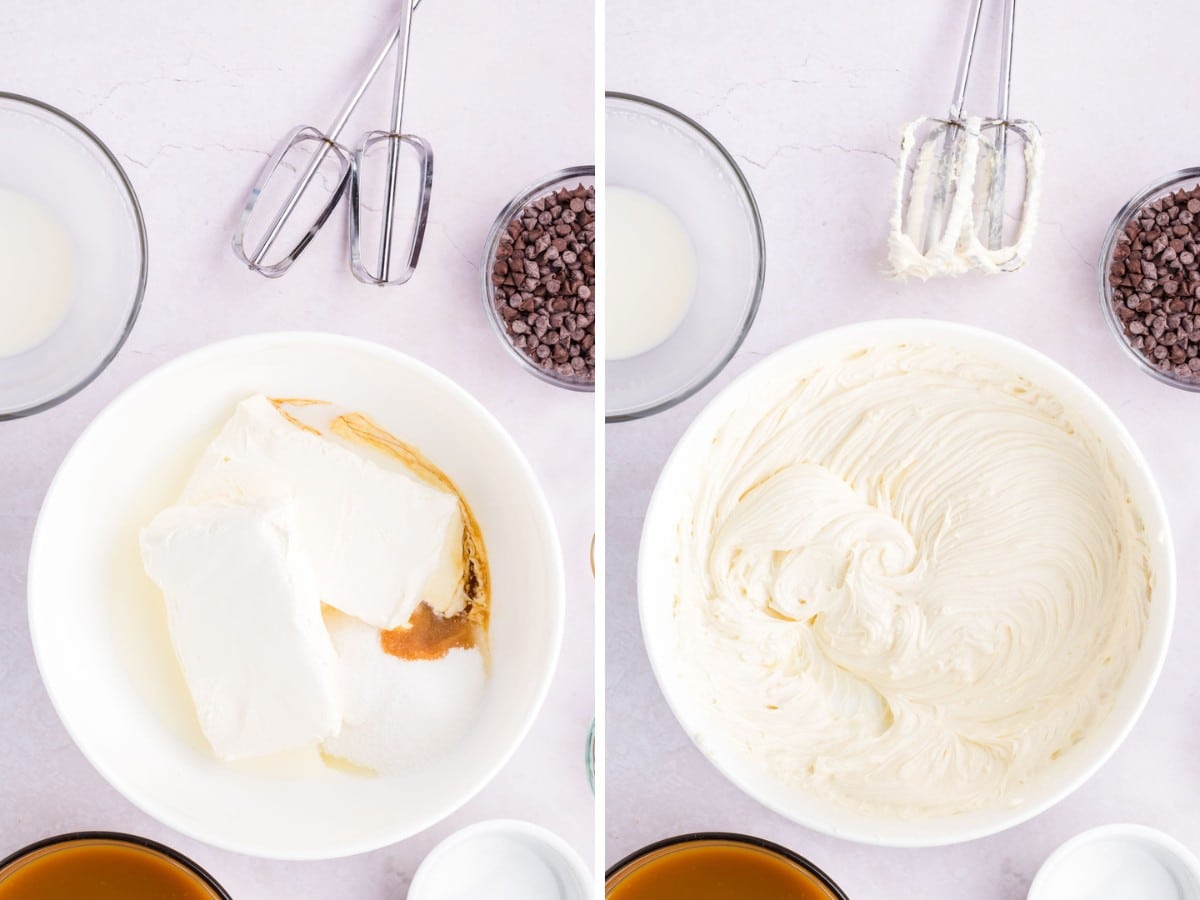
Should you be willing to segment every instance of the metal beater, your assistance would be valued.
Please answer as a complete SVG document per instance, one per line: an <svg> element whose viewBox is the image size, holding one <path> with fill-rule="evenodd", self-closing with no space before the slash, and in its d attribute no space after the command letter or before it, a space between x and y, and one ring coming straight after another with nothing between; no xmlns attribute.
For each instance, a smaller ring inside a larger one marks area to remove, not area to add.
<svg viewBox="0 0 1200 900"><path fill-rule="evenodd" d="M350 251L352 272L359 281L383 286L402 284L412 276L418 262L427 220L432 181L433 155L429 143L416 135L407 135L402 132L402 123L411 32L411 13L417 4L411 0L405 0L394 83L390 131L372 131L364 136L354 156L350 179ZM362 202L364 173L373 149L386 144L387 162L384 198L379 225L378 265L372 270L363 262L362 243L364 214L371 209ZM415 213L405 256L396 272L393 267L396 201L401 151L406 146L415 153L418 176Z"/></svg>
<svg viewBox="0 0 1200 900"><path fill-rule="evenodd" d="M1033 123L1009 118L1016 0L1005 0L997 115L993 118L969 117L965 111L967 91L985 0L974 0L970 13L949 117L945 118L926 117L912 123L904 129L889 245L889 261L893 275L923 277L977 270L988 272L1013 271L1024 263L1036 227L1042 165L1040 132ZM1009 141L1012 134L1018 135L1024 148L1024 201L1012 242L1006 245L1004 221ZM917 136L920 129L928 129L921 140Z"/></svg>
<svg viewBox="0 0 1200 900"><path fill-rule="evenodd" d="M350 152L338 142L349 120L393 48L403 36L406 45L399 64L405 68L412 13L419 6L420 0L406 0L399 22L330 127L324 131L312 126L301 126L289 133L261 171L245 202L239 224L232 239L233 252L251 269L271 278L282 276L302 253L336 208L350 182L354 163ZM264 218L268 223L251 247L247 245L248 226ZM269 220L259 206L269 207L263 197L280 198ZM429 180L425 177L418 195L420 204L428 205ZM290 249L281 254L271 252L285 236ZM302 214L308 225L298 232L291 221ZM290 172L298 176L289 189L283 174ZM321 177L323 167L333 169ZM410 265L415 265L416 257L413 253ZM299 164L292 164L295 157L300 159Z"/></svg>

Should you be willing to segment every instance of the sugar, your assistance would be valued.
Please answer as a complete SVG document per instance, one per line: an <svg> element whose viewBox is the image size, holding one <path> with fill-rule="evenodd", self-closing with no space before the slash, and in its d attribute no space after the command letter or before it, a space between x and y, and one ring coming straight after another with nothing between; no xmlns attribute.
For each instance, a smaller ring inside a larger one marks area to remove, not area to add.
<svg viewBox="0 0 1200 900"><path fill-rule="evenodd" d="M459 743L471 731L488 682L482 655L476 650L454 649L438 660L401 660L382 651L379 629L329 609L324 617L338 657L338 679L344 705L342 732L323 744L324 753L383 774L421 765Z"/></svg>
<svg viewBox="0 0 1200 900"><path fill-rule="evenodd" d="M437 884L437 900L477 900L483 896L491 900L560 900L573 896L553 864L533 848L516 839L497 835L483 835L449 848L437 861L437 866L429 875L430 882Z"/></svg>
<svg viewBox="0 0 1200 900"><path fill-rule="evenodd" d="M1125 841L1113 840L1083 845L1062 859L1053 872L1053 879L1047 887L1047 895L1055 900L1189 900L1195 895L1184 889L1172 868L1172 863L1147 847Z"/></svg>

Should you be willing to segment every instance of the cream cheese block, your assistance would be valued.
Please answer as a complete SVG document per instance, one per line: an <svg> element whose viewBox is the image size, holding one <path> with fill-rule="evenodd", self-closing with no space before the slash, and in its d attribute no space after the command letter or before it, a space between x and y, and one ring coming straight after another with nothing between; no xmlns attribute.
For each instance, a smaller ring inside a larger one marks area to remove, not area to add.
<svg viewBox="0 0 1200 900"><path fill-rule="evenodd" d="M141 552L147 574L164 592L171 638L206 737L219 759L236 760L311 746L339 731L341 715L335 677L336 655L323 623L317 583L297 544L294 512L291 502L270 500L199 506L172 506L159 513L141 533Z"/></svg>
<svg viewBox="0 0 1200 900"><path fill-rule="evenodd" d="M246 398L205 452L185 488L180 503L196 505L219 501L290 496L295 504L297 541L312 567L322 602L379 628L390 629L406 625L421 600L443 615L458 613L467 602L463 589L463 518L457 497L401 470L388 469L287 418L265 396Z"/></svg>

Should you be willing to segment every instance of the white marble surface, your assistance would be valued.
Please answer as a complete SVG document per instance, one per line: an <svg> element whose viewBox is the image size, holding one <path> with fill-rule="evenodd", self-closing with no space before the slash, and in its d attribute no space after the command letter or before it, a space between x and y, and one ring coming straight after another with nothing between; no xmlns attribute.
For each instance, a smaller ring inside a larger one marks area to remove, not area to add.
<svg viewBox="0 0 1200 900"><path fill-rule="evenodd" d="M1042 229L1029 267L1014 276L900 285L880 276L899 125L921 113L944 113L951 89L967 4L924 1L903 4L696 0L609 0L606 87L655 97L693 115L725 142L743 166L762 208L768 241L766 290L760 314L745 346L716 383L674 410L644 422L607 426L607 860L611 862L651 840L696 829L736 830L770 837L813 857L857 900L1021 900L1040 861L1063 840L1088 827L1116 821L1142 822L1166 830L1199 852L1200 666L1191 645L1200 623L1195 594L1200 578L1200 494L1200 397L1159 385L1134 368L1106 329L1097 301L1095 263L1103 234L1116 211L1145 181L1198 161L1200 123L1180 111L1197 96L1187 58L1164 41L1193 11L1183 0L1134 7L1111 0L1088 4L1086 15L1070 4L1020 4L1012 111L1039 123L1046 133L1046 176ZM1160 685L1132 736L1089 785L1051 811L1006 834L945 850L883 850L833 840L789 823L745 798L704 760L672 718L657 688L642 648L635 607L634 563L642 516L657 473L686 425L723 385L765 355L803 336L839 324L886 316L936 317L973 323L1016 337L1060 361L1095 387L1141 443L1165 496L1180 557L1179 608L1173 644ZM980 69L984 113L994 101L994 64Z"/></svg>
<svg viewBox="0 0 1200 900"><path fill-rule="evenodd" d="M90 828L127 830L163 840L196 857L240 900L339 898L399 900L416 865L437 840L469 822L495 817L527 818L559 832L590 862L594 854L593 804L583 766L584 739L594 708L594 605L588 551L594 524L592 395L566 392L537 382L514 365L485 322L479 294L478 261L492 219L517 190L552 170L593 160L593 5L587 0L548 4L532 0L426 0L416 19L406 125L432 142L437 156L433 206L420 270L408 287L383 290L360 286L347 271L342 217L321 234L287 278L271 282L241 268L228 246L242 199L269 150L296 123L326 125L395 17L395 2L291 0L181 4L136 0L100 5L76 1L0 4L0 47L5 89L39 97L81 118L110 145L124 164L144 204L150 243L150 275L143 313L124 351L98 381L71 401L32 419L0 424L0 758L0 853L53 833ZM520 751L489 788L456 815L416 839L364 856L322 863L292 864L255 860L201 846L156 824L115 793L77 752L49 704L32 656L25 615L25 564L39 504L59 461L84 426L120 389L179 353L232 335L282 329L326 330L378 340L440 368L481 400L513 434L541 477L559 527L568 579L568 620L563 655L549 700ZM384 78L347 131L349 139L386 123L389 85Z"/></svg>

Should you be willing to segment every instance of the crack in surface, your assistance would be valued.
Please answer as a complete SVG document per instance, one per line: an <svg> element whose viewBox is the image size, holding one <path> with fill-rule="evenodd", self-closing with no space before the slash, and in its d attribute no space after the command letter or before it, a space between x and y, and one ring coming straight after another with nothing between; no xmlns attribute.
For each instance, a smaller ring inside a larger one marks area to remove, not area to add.
<svg viewBox="0 0 1200 900"><path fill-rule="evenodd" d="M448 242L459 255L469 264L478 271L480 265L479 261L471 258L454 239L449 229L445 224L438 222L430 222L429 224L433 225L439 229L443 234Z"/></svg>
<svg viewBox="0 0 1200 900"><path fill-rule="evenodd" d="M1057 229L1063 242L1067 245L1080 261L1090 270L1094 270L1096 264L1095 260L1089 260L1080 248L1069 238L1064 225L1058 222L1054 222L1042 219L1040 225L1049 226Z"/></svg>
<svg viewBox="0 0 1200 900"><path fill-rule="evenodd" d="M119 81L115 83L100 97L90 106L77 113L79 117L91 115L106 105L119 92L129 88L146 87L153 83L164 82L183 84L202 84L206 82L201 79L193 79L174 76L152 76L144 79Z"/></svg>
<svg viewBox="0 0 1200 900"><path fill-rule="evenodd" d="M805 86L821 86L824 82L818 79L809 79L776 77L755 81L738 82L733 84L721 95L707 107L694 114L697 118L707 115L724 106L735 93L743 89L754 88L764 89L770 85L783 84ZM800 69L806 69L811 61L811 57L807 57L799 66Z"/></svg>
<svg viewBox="0 0 1200 900"><path fill-rule="evenodd" d="M855 154L875 156L885 159L893 165L898 164L898 157L877 149L849 147L839 144L811 145L797 144L788 144L778 148L764 161L759 161L745 154L738 154L738 158L757 169L767 170L779 156L789 152L807 151L817 153L823 153L829 151L835 151L845 154Z"/></svg>
<svg viewBox="0 0 1200 900"><path fill-rule="evenodd" d="M271 156L269 152L252 148L234 147L217 142L205 145L169 143L161 145L148 159L144 160L139 159L127 153L118 154L132 164L144 169L148 169L161 157L170 151L185 152L204 152L216 149L229 153L238 153L251 154L267 158Z"/></svg>

